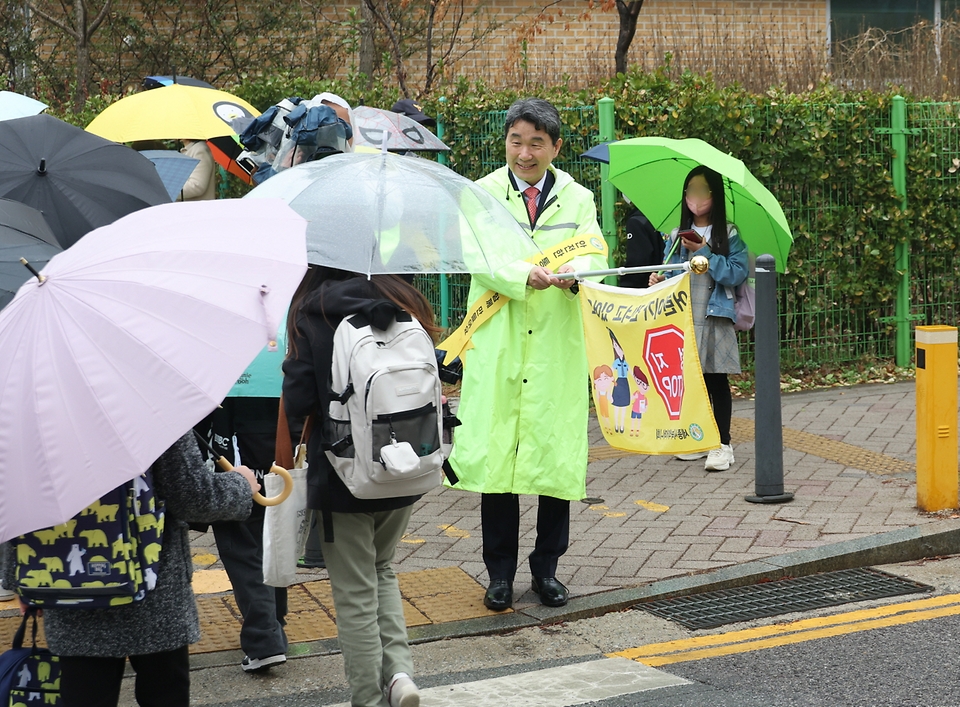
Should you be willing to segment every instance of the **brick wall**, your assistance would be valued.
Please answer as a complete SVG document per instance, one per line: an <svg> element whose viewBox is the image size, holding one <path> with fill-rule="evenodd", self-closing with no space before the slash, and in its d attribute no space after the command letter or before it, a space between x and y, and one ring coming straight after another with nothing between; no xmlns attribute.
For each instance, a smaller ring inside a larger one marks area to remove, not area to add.
<svg viewBox="0 0 960 707"><path fill-rule="evenodd" d="M666 52L672 52L674 65L718 72L724 63L741 65L743 73L779 66L779 70L800 57L822 57L826 49L827 0L646 0L638 18L637 30L628 59L650 70L660 65ZM525 0L485 0L490 19L502 26L483 41L481 50L468 53L456 62L452 72L482 79L493 85L516 84L524 77L537 81L560 80L566 73L574 83L612 74L619 23L616 9L606 12L596 9L586 17L579 17L587 7L583 0L560 0L546 12L553 20L537 19L538 12L544 4ZM528 38L524 49L520 40L533 23L542 31ZM409 72L415 81L423 68L412 64ZM463 37L477 27L468 25L460 32Z"/></svg>

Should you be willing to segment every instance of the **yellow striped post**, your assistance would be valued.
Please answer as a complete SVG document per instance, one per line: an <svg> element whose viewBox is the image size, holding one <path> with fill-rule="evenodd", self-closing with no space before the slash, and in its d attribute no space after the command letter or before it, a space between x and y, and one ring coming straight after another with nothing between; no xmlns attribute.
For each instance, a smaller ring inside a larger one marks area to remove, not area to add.
<svg viewBox="0 0 960 707"><path fill-rule="evenodd" d="M955 326L916 326L916 417L917 459L916 472L918 509L929 512L958 508L958 436L957 431L958 331Z"/></svg>

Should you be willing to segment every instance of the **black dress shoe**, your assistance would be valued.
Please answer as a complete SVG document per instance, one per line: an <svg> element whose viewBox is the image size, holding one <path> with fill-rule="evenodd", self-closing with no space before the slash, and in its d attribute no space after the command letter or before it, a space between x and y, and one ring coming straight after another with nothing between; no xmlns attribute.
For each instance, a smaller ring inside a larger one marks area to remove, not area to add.
<svg viewBox="0 0 960 707"><path fill-rule="evenodd" d="M566 587L554 577L547 578L533 578L531 588L535 593L539 595L542 604L549 607L560 607L565 605L568 600L568 591Z"/></svg>
<svg viewBox="0 0 960 707"><path fill-rule="evenodd" d="M484 597L484 605L488 608L495 611L502 611L512 607L513 601L513 596L512 583L506 580L491 580Z"/></svg>

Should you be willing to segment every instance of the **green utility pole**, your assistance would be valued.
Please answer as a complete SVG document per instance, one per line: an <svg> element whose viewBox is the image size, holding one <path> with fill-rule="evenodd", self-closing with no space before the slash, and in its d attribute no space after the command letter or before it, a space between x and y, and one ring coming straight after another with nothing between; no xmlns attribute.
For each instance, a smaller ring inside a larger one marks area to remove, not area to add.
<svg viewBox="0 0 960 707"><path fill-rule="evenodd" d="M896 323L896 361L898 366L905 367L909 365L912 359L911 322L918 317L910 315L910 291L909 282L910 254L909 241L900 241L895 246L896 269L899 276L894 318L881 318L881 321L892 321ZM891 146L894 153L892 165L892 175L894 188L902 199L901 207L904 211L907 207L906 170L906 135L917 134L919 130L906 128L906 114L905 99L899 95L892 98L891 119L891 129L878 129L878 133L891 135Z"/></svg>
<svg viewBox="0 0 960 707"><path fill-rule="evenodd" d="M446 329L450 327L449 316L450 303L449 284L448 279L446 274L442 273L439 275L440 303L440 327ZM436 135L442 141L444 133L444 127L443 116L438 111L436 127ZM446 166L448 162L447 155L442 151L438 153L438 163L442 165ZM439 99L441 106L445 101L445 97L440 97Z"/></svg>
<svg viewBox="0 0 960 707"><path fill-rule="evenodd" d="M601 163L601 230L608 248L608 266L614 267L614 255L617 245L617 225L615 221L615 212L616 190L613 184L608 181L609 171L609 164ZM601 142L612 142L615 138L614 111L615 101L607 96L598 100L599 136ZM617 285L617 278L613 276L607 276L604 281L608 284Z"/></svg>

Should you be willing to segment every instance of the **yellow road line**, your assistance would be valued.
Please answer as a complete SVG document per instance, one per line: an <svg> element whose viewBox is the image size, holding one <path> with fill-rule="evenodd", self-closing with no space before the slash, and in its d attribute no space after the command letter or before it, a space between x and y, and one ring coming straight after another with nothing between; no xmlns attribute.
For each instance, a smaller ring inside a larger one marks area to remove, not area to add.
<svg viewBox="0 0 960 707"><path fill-rule="evenodd" d="M751 651L833 636L960 614L960 594L952 594L869 609L775 625L648 645L610 654L611 657L624 657L655 666Z"/></svg>

